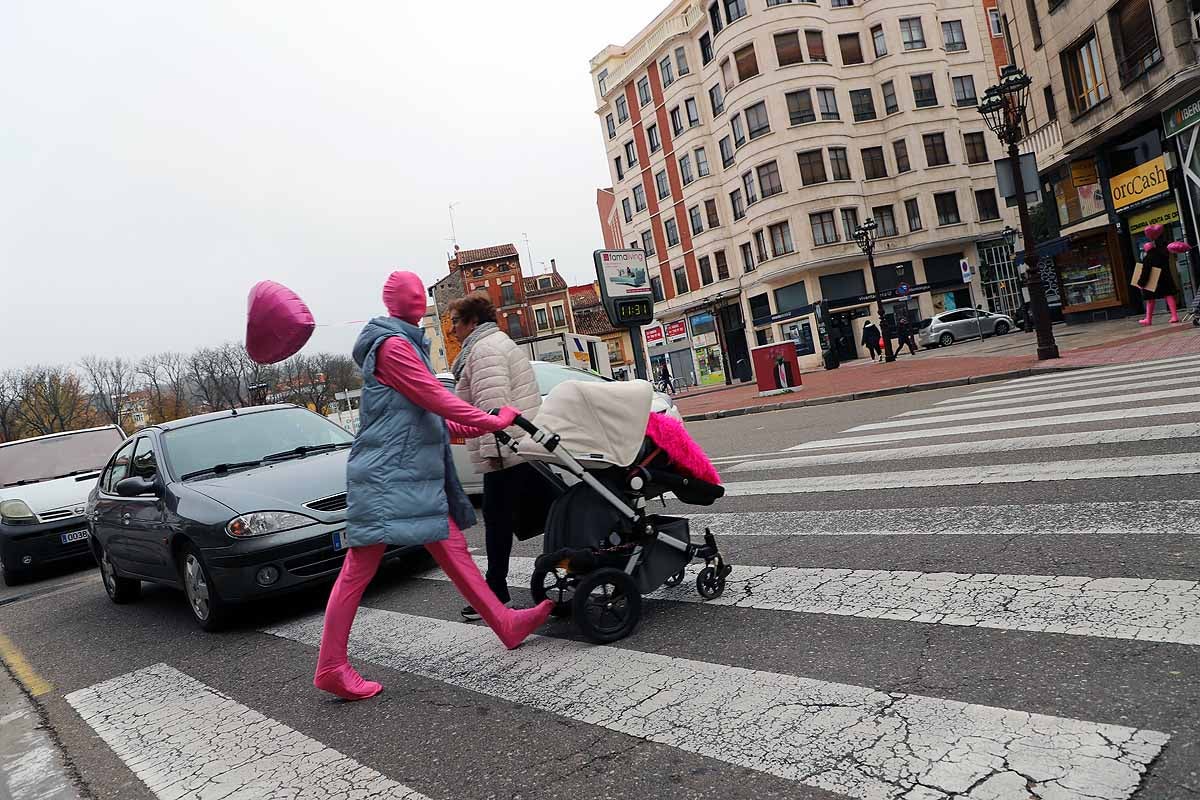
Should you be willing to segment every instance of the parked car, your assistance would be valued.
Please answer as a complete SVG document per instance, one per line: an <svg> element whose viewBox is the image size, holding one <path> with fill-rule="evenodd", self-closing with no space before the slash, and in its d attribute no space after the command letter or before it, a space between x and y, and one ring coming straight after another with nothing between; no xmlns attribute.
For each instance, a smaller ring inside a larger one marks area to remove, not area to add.
<svg viewBox="0 0 1200 800"><path fill-rule="evenodd" d="M1013 319L1009 316L976 309L961 309L945 312L923 320L920 324L917 336L918 343L923 347L948 346L959 340L975 338L979 338L981 329L985 338L991 335L1004 335L1015 327Z"/></svg>
<svg viewBox="0 0 1200 800"><path fill-rule="evenodd" d="M0 571L6 584L12 586L28 579L36 568L57 562L88 557L88 526L84 514L86 501L102 466L125 435L116 425L24 439L0 444Z"/></svg>
<svg viewBox="0 0 1200 800"><path fill-rule="evenodd" d="M317 413L292 405L275 405L206 414L150 427L125 441L110 458L86 504L93 552L100 565L105 590L114 603L128 603L138 598L142 580L183 589L194 620L207 631L227 623L234 605L294 589L335 576L345 556L341 545L346 519L346 463L353 436ZM402 548L389 548L388 556L400 556Z"/></svg>
<svg viewBox="0 0 1200 800"><path fill-rule="evenodd" d="M571 380L613 382L614 380L591 372L544 361L531 361L541 396L545 397L549 391L560 383ZM468 495L481 495L483 491L482 475L476 471L470 460L468 451L463 439L452 438L451 448L459 479ZM682 416L669 395L656 391L652 403L652 412L666 414L682 422ZM440 373L436 376L449 391L454 392L456 382L452 373Z"/></svg>

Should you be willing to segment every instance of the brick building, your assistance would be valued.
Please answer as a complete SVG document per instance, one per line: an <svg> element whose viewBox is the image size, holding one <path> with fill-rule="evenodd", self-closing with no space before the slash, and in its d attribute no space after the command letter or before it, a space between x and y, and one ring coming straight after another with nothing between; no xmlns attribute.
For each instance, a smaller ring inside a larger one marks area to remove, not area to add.
<svg viewBox="0 0 1200 800"><path fill-rule="evenodd" d="M463 290L467 293L482 291L488 294L497 311L497 324L514 339L522 338L532 332L533 326L529 319L523 276L518 253L514 245L508 243L471 250L463 250L456 248L454 257L447 261L450 271L459 275ZM439 302L438 307L446 318L445 307Z"/></svg>

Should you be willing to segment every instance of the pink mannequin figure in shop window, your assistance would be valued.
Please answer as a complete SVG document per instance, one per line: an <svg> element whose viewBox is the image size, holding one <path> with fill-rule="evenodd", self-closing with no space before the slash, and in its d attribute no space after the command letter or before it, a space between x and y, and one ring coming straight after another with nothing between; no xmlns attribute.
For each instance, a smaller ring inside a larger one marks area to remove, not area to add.
<svg viewBox="0 0 1200 800"><path fill-rule="evenodd" d="M1145 317L1138 321L1140 325L1147 326L1152 324L1154 308L1158 298L1164 298L1170 314L1170 324L1179 323L1177 297L1178 290L1170 263L1170 254L1178 254L1188 252L1191 247L1185 242L1177 242L1165 243L1162 237L1165 229L1162 225L1153 224L1146 227L1144 233L1149 240L1143 247L1142 272L1139 280L1136 284L1142 293L1145 304ZM1152 272L1156 267L1161 272L1156 286L1151 290L1148 286Z"/></svg>

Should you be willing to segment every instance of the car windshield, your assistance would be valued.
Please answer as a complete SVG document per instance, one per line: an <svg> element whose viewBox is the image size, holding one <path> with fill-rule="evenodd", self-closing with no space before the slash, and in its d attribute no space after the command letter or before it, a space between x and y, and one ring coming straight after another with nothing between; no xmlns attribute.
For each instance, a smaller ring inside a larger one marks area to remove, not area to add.
<svg viewBox="0 0 1200 800"><path fill-rule="evenodd" d="M266 456L305 447L348 445L353 441L352 435L322 416L301 408L288 408L244 414L217 419L168 431L162 437L167 460L177 477L205 471L219 465L245 465L259 462Z"/></svg>
<svg viewBox="0 0 1200 800"><path fill-rule="evenodd" d="M115 427L98 429L12 442L0 446L0 486L31 483L100 470L123 440L125 436Z"/></svg>
<svg viewBox="0 0 1200 800"><path fill-rule="evenodd" d="M533 368L538 385L540 394L544 396L550 392L553 388L563 382L574 381L609 382L608 378L589 372L550 363L533 363Z"/></svg>

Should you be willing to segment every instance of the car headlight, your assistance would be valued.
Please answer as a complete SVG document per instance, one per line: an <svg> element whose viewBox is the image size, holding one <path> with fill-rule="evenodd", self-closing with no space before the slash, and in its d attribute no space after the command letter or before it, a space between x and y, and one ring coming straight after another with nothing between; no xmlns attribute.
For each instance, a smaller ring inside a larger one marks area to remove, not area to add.
<svg viewBox="0 0 1200 800"><path fill-rule="evenodd" d="M28 524L36 521L36 517L28 505L24 501L17 499L11 499L0 502L0 518L3 522L13 524Z"/></svg>
<svg viewBox="0 0 1200 800"><path fill-rule="evenodd" d="M300 514L290 512L270 511L264 511L245 514L236 517L227 524L226 531L232 537L242 539L290 530L306 526L318 522L316 519Z"/></svg>

